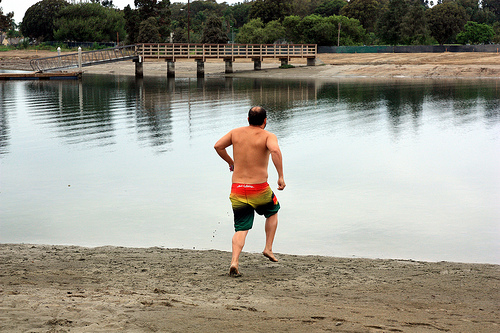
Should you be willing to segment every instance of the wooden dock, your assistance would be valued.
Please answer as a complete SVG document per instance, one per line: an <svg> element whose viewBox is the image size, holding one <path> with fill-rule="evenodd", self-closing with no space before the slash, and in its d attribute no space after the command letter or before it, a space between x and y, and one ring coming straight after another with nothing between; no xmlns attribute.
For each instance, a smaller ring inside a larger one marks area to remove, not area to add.
<svg viewBox="0 0 500 333"><path fill-rule="evenodd" d="M69 80L73 80L80 79L82 74L81 72L48 72L44 73L36 72L30 72L28 73L0 73L0 80Z"/></svg>

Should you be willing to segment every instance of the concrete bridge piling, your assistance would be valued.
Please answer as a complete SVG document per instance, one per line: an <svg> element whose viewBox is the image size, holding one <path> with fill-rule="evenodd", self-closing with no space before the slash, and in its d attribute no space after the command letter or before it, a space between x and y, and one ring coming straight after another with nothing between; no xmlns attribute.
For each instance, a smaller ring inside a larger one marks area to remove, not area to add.
<svg viewBox="0 0 500 333"><path fill-rule="evenodd" d="M143 76L144 71L143 70L143 63L142 58L140 55L138 58L133 60L135 63L135 76L138 78L142 78Z"/></svg>

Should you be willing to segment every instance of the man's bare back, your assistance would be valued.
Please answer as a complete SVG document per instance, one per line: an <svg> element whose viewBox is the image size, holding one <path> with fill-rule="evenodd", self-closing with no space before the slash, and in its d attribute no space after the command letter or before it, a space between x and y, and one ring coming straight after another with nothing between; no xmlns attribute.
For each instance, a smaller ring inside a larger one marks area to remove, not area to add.
<svg viewBox="0 0 500 333"><path fill-rule="evenodd" d="M216 144L215 148L217 152L230 166L234 166L234 172L232 178L232 183L253 184L258 184L266 182L268 178L268 169L269 155L271 155L274 164L278 173L278 189L281 190L285 187L283 176L282 157L276 136L264 129L266 122L260 126L251 125L234 129L221 138ZM228 155L225 148L231 145L233 146L233 156L234 160Z"/></svg>
<svg viewBox="0 0 500 333"><path fill-rule="evenodd" d="M272 134L265 130L255 126L248 126L234 129L231 134L231 138L233 147L234 169L232 179L232 183L259 184L267 181L268 175L268 164L270 152L267 146L267 142Z"/></svg>

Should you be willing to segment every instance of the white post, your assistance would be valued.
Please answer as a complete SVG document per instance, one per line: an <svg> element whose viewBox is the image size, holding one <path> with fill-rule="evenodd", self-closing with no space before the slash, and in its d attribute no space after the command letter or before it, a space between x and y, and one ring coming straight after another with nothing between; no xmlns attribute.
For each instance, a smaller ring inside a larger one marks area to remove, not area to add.
<svg viewBox="0 0 500 333"><path fill-rule="evenodd" d="M80 46L78 49L78 66L81 71L82 68L82 50Z"/></svg>
<svg viewBox="0 0 500 333"><path fill-rule="evenodd" d="M58 64L60 68L61 66L61 48L59 47L57 48L58 58Z"/></svg>

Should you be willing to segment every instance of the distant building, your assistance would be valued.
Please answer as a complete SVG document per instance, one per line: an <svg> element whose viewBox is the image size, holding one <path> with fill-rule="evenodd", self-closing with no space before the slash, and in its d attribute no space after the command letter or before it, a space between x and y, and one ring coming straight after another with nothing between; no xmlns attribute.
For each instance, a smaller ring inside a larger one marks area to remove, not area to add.
<svg viewBox="0 0 500 333"><path fill-rule="evenodd" d="M18 45L23 39L23 37L20 37L8 38L6 34L4 33L3 32L0 36L0 43L5 46L16 45Z"/></svg>

